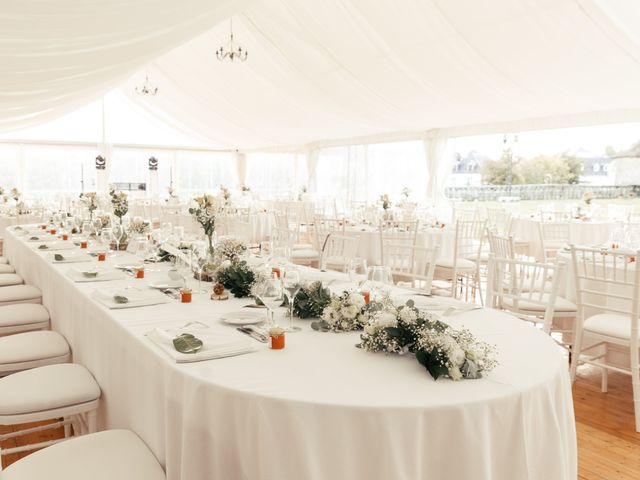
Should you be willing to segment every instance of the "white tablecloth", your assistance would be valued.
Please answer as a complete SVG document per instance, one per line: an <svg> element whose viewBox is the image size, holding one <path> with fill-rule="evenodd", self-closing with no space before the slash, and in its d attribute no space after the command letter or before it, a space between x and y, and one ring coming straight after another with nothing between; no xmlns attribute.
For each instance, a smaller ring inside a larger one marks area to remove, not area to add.
<svg viewBox="0 0 640 480"><path fill-rule="evenodd" d="M0 237L4 236L6 228L11 226L27 224L39 221L40 216L32 215L12 215L0 214Z"/></svg>
<svg viewBox="0 0 640 480"><path fill-rule="evenodd" d="M382 263L380 247L380 235L379 231L376 227L366 226L350 226L346 228L345 235L357 238L357 255L362 258L366 259L369 265L379 265ZM418 231L416 245L424 247L431 247L440 244L439 258L451 260L453 256L455 238L455 231L452 229L429 228Z"/></svg>
<svg viewBox="0 0 640 480"><path fill-rule="evenodd" d="M571 221L569 224L569 242L578 245L591 245L605 243L608 241L612 231L620 226L620 222L580 221ZM531 246L530 251L530 255L538 259L542 259L542 245L540 240L538 224L541 222L537 219L521 217L513 219L513 234L516 239L529 242Z"/></svg>
<svg viewBox="0 0 640 480"><path fill-rule="evenodd" d="M235 299L217 303L197 294L192 304L172 303L136 309L108 310L89 297L98 284L74 284L64 274L70 266L47 263L41 254L9 231L6 240L7 255L25 280L42 288L44 302L51 312L53 327L69 340L75 361L86 365L100 384L103 392L100 420L101 427L131 429L141 436L167 469L168 480L246 479L251 480L388 480L393 479L576 480L576 442L572 400L567 365L552 340L529 325L505 314L481 309L447 318L456 326L464 324L484 340L497 344L500 364L486 379L453 382L445 378L434 382L414 358L367 353L355 348L358 333L338 334L313 332L306 321L298 321L304 332L286 335L287 347L282 351L272 351L261 345L258 353L191 364L177 364L143 335L153 328L176 327L197 319L216 329L229 329L219 323L219 313L238 309L250 301ZM110 286L125 285L143 286L149 281L163 277L166 273L147 271L146 278L108 282Z"/></svg>

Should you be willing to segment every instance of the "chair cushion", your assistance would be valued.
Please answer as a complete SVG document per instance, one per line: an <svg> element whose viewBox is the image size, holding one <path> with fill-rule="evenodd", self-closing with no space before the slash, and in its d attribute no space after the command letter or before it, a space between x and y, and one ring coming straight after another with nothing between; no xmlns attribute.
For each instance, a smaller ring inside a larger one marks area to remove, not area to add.
<svg viewBox="0 0 640 480"><path fill-rule="evenodd" d="M315 250L311 249L303 249L299 250L295 250L291 251L291 258L294 259L315 259L319 257L319 252Z"/></svg>
<svg viewBox="0 0 640 480"><path fill-rule="evenodd" d="M0 305L6 304L25 303L41 303L41 291L37 287L30 285L14 285L0 288Z"/></svg>
<svg viewBox="0 0 640 480"><path fill-rule="evenodd" d="M50 318L48 310L42 304L16 304L12 305L0 306L0 327L11 326L35 324L48 322Z"/></svg>
<svg viewBox="0 0 640 480"><path fill-rule="evenodd" d="M8 264L1 264L0 262L0 274L11 273L15 273L15 268L12 266Z"/></svg>
<svg viewBox="0 0 640 480"><path fill-rule="evenodd" d="M24 283L22 277L14 273L7 273L5 274L0 274L0 287L10 286L15 285L20 285Z"/></svg>
<svg viewBox="0 0 640 480"><path fill-rule="evenodd" d="M297 244L294 244L292 248L294 250L308 250L313 249L313 245L310 243L301 243Z"/></svg>
<svg viewBox="0 0 640 480"><path fill-rule="evenodd" d="M577 306L572 302L560 296L556 296L555 306L554 308L555 312L572 312L577 311ZM535 302L529 301L525 299L518 300L518 309L521 311L544 312L547 306L541 305ZM502 302L504 307L513 308L513 299L509 298L503 298ZM541 296L541 301L544 303L548 303L549 299L549 294L546 293Z"/></svg>
<svg viewBox="0 0 640 480"><path fill-rule="evenodd" d="M0 256L0 257L0 264L9 264L8 258L7 260L6 257L2 256Z"/></svg>
<svg viewBox="0 0 640 480"><path fill-rule="evenodd" d="M457 270L467 270L476 269L476 263L471 260L461 258L457 258ZM437 267L453 269L453 258L448 259L439 259L435 262Z"/></svg>
<svg viewBox="0 0 640 480"><path fill-rule="evenodd" d="M42 330L11 335L0 338L0 372L2 369L2 365L65 357L69 354L69 347L64 337L55 331Z"/></svg>
<svg viewBox="0 0 640 480"><path fill-rule="evenodd" d="M616 314L598 314L585 319L583 327L585 331L587 331L616 338L628 340L631 338L631 332L630 317Z"/></svg>
<svg viewBox="0 0 640 480"><path fill-rule="evenodd" d="M138 436L129 430L108 430L100 432L76 437L35 452L11 465L2 472L3 480L30 480L34 479L65 480L165 480L166 476L162 468L154 456Z"/></svg>
<svg viewBox="0 0 640 480"><path fill-rule="evenodd" d="M89 371L83 365L66 363L46 366L23 371L0 379L0 415L16 415L49 410L93 401L100 397L100 388Z"/></svg>

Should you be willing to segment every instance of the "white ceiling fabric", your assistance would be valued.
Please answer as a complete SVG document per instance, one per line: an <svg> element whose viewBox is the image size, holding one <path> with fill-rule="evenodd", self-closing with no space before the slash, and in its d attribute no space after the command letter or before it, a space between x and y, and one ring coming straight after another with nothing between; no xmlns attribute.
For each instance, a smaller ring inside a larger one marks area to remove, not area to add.
<svg viewBox="0 0 640 480"><path fill-rule="evenodd" d="M360 140L412 136L431 129L447 130L446 135L479 133L496 128L539 128L640 119L640 35L632 27L640 21L640 3L623 0L496 0L485 2L474 0L272 0L250 4L234 21L235 39L250 52L247 63L219 63L212 52L228 37L226 22L156 60L151 71L153 81L161 88L158 97L142 98L131 92L139 76L124 87L127 94L167 121L203 137L217 146L251 149Z"/></svg>
<svg viewBox="0 0 640 480"><path fill-rule="evenodd" d="M148 61L207 30L249 2L242 0L4 0L0 6L0 131L35 125L59 116L100 96L109 89L124 81Z"/></svg>
<svg viewBox="0 0 640 480"><path fill-rule="evenodd" d="M625 0L264 0L245 3L234 17L235 40L250 52L247 63L217 62L214 50L228 39L228 22L218 20L238 6L233 0L131 0L95 0L82 2L22 0L0 6L0 73L0 101L16 110L0 112L0 126L34 122L117 84L127 72L165 50L150 66L151 81L161 89L156 97L141 97L133 91L143 78L140 72L123 84L122 91L154 115L218 148L269 149L422 137L429 135L441 137L509 130L640 120L640 37L636 27L640 22L640 2ZM45 20L60 11L60 4L76 14L61 26L48 28ZM35 39L24 37L20 44L21 22L42 20L31 31ZM12 26L9 10L16 10L17 26ZM82 52L68 58L64 49ZM61 33L65 41L52 41Z"/></svg>

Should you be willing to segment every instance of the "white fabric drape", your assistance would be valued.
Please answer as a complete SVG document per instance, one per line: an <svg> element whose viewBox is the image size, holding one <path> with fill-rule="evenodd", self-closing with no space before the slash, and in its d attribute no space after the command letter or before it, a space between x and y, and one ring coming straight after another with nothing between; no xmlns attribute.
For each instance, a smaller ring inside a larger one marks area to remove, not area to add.
<svg viewBox="0 0 640 480"><path fill-rule="evenodd" d="M249 2L244 0L131 0L60 0L45 2L38 0L5 0L0 7L0 131L33 125L58 116L95 98L124 80L148 61L209 29Z"/></svg>
<svg viewBox="0 0 640 480"><path fill-rule="evenodd" d="M307 181L306 186L311 189L315 189L316 173L317 168L319 159L319 152L317 149L313 149L306 152L305 156L307 165Z"/></svg>
<svg viewBox="0 0 640 480"><path fill-rule="evenodd" d="M447 177L450 172L453 165L453 156L448 148L450 139L441 135L429 136L423 139L426 164L427 164L428 183L427 194L427 203L436 204L444 197L444 185Z"/></svg>
<svg viewBox="0 0 640 480"><path fill-rule="evenodd" d="M156 60L150 73L162 93L153 99L136 96L132 89L142 80L139 74L123 87L130 97L167 121L224 148L257 149L302 145L317 148L333 143L352 144L383 142L390 138L420 139L427 130L438 129L450 136L490 130L515 131L508 126L516 121L519 128L545 128L595 122L640 120L640 42L636 42L635 26L640 20L639 2L580 0L550 0L471 2L392 0L373 2L369 0L273 0L251 4L234 18L235 40L250 53L246 63L226 63L213 60L211 49L228 39L228 25L224 23Z"/></svg>
<svg viewBox="0 0 640 480"><path fill-rule="evenodd" d="M237 186L240 188L246 186L247 176L247 157L245 153L236 151L232 153L232 160L234 164L237 178Z"/></svg>

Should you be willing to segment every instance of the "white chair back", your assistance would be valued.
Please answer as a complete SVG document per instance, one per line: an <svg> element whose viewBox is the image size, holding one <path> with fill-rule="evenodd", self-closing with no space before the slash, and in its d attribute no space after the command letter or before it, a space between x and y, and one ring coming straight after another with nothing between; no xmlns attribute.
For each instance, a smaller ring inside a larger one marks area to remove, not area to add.
<svg viewBox="0 0 640 480"><path fill-rule="evenodd" d="M428 247L421 247L404 243L397 243L385 242L383 265L390 268L394 281L410 282L412 287L417 288L426 292L430 293L440 246Z"/></svg>

